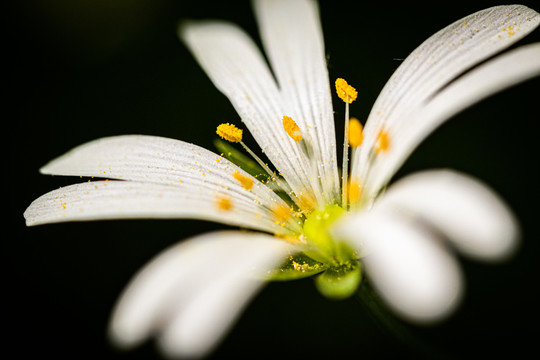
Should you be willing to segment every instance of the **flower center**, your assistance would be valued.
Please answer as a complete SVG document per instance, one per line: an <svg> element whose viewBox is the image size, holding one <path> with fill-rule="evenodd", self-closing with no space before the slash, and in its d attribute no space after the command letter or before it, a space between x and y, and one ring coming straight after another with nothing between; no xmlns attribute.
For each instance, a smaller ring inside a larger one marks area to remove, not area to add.
<svg viewBox="0 0 540 360"><path fill-rule="evenodd" d="M326 269L324 272L316 277L315 282L317 289L324 295L329 298L340 299L348 297L355 292L361 281L361 266L357 259L359 256L347 243L333 237L331 233L331 229L334 223L341 217L346 214L346 210L337 205L327 205L324 209L315 211L308 215L304 223L302 236L307 245L308 250L303 252L305 255L325 265Z"/></svg>
<svg viewBox="0 0 540 360"><path fill-rule="evenodd" d="M343 208L334 204L325 206L322 210L315 210L307 216L303 226L302 238L308 245L308 250L304 253L314 259L329 265L340 265L356 259L356 255L345 242L340 241L334 238L331 233L331 229L336 220L342 217L346 212Z"/></svg>

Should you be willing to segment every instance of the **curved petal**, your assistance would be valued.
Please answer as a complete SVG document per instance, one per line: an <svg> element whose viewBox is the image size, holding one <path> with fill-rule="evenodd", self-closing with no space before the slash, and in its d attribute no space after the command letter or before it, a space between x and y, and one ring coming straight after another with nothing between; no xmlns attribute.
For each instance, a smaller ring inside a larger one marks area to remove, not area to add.
<svg viewBox="0 0 540 360"><path fill-rule="evenodd" d="M115 343L123 347L133 346L153 335L159 335L161 348L170 356L178 356L199 357L209 353L225 334L243 309L264 283L253 278L279 265L287 256L291 250L290 245L267 235L236 232L217 232L202 235L173 246L157 256L139 272L127 287L116 306L110 324L110 334Z"/></svg>
<svg viewBox="0 0 540 360"><path fill-rule="evenodd" d="M504 258L513 253L517 246L519 231L515 218L501 199L486 186L468 176L451 171L443 170L423 172L409 176L392 185L379 202L379 206L387 206L405 211L409 214L428 223L441 232L462 252L479 259L496 260Z"/></svg>
<svg viewBox="0 0 540 360"><path fill-rule="evenodd" d="M198 185L184 184L177 186L129 181L96 181L72 185L55 190L44 195L34 201L25 212L24 216L29 226L55 222L145 218L185 218L206 220L279 234L285 234L301 230L300 225L293 222L277 223L271 209L266 208L250 199L216 186L212 188Z"/></svg>
<svg viewBox="0 0 540 360"><path fill-rule="evenodd" d="M304 132L309 134L322 167L319 171L322 179L323 193L327 198L327 202L331 203L333 199L339 198L339 183L337 170L334 122L329 79L324 49L324 43L318 7L316 1L292 0L258 0L253 3L265 49L279 84L282 102L287 105L286 109Z"/></svg>
<svg viewBox="0 0 540 360"><path fill-rule="evenodd" d="M399 137L395 134L406 128L413 127L414 113L423 106L440 91L459 76L477 64L511 45L531 32L540 24L538 12L521 5L509 5L489 8L475 13L457 21L433 35L412 52L392 76L377 99L368 118L364 131L364 141L354 160L353 173L363 180L370 171L371 155L373 147L377 140L377 135L381 129L385 129L391 136L391 141Z"/></svg>
<svg viewBox="0 0 540 360"><path fill-rule="evenodd" d="M499 91L540 75L540 43L535 43L512 50L493 59L481 65L454 81L431 99L408 119L409 127L402 129L393 142L393 149L384 156L384 161L376 162L370 172L366 187L375 190L384 185L399 168L416 147L433 131L445 121L469 106Z"/></svg>
<svg viewBox="0 0 540 360"><path fill-rule="evenodd" d="M265 154L283 176L297 195L304 194L313 197L315 189L310 184L311 173L308 162L298 144L290 138L283 128L282 119L287 112L281 101L281 94L260 52L248 35L236 26L225 22L213 21L187 22L179 28L179 35L218 89L227 96Z"/></svg>
<svg viewBox="0 0 540 360"><path fill-rule="evenodd" d="M151 136L127 135L99 139L79 146L47 164L40 171L45 174L83 176L95 176L125 180L129 182L109 182L99 186L95 183L78 185L54 191L35 201L26 213L29 224L61 221L137 217L191 217L223 222L231 221L235 224L257 229L267 231L272 228L278 233L276 224L269 226L260 224L271 222L273 208L286 206L285 202L266 186L227 160L203 148L177 140ZM216 201L225 198L232 202L232 211L220 211L216 206ZM252 180L253 186L248 190L234 177L235 171ZM299 230L298 226L291 223L292 228ZM81 199L86 199L87 203L83 204Z"/></svg>
<svg viewBox="0 0 540 360"><path fill-rule="evenodd" d="M371 213L353 215L337 226L335 230L340 237L346 240L362 253L367 254L362 260L369 278L384 301L398 314L411 321L427 323L439 320L447 316L454 310L462 295L462 277L459 267L454 258L434 237L412 221L381 209L374 209Z"/></svg>
<svg viewBox="0 0 540 360"><path fill-rule="evenodd" d="M40 169L43 174L99 177L113 179L158 183L173 186L198 185L211 187L221 187L230 191L249 197L254 200L263 199L273 202L278 201L279 197L253 177L226 159L199 146L181 141L162 137L139 135L124 135L98 139L79 146L50 162ZM247 192L234 177L235 171L253 180L253 187Z"/></svg>

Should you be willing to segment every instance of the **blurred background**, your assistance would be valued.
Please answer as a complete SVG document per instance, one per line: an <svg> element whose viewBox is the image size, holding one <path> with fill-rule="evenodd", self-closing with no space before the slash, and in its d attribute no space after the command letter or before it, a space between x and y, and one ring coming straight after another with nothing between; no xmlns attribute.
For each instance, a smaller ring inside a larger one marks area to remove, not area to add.
<svg viewBox="0 0 540 360"><path fill-rule="evenodd" d="M25 0L8 4L8 25L5 33L8 87L5 148L8 162L3 179L9 199L7 226L2 242L5 288L2 298L8 319L2 341L21 358L51 356L57 359L159 359L152 341L132 351L122 352L111 346L106 337L107 321L116 299L134 273L157 253L183 238L227 226L192 220L148 220L58 224L26 228L22 214L33 199L49 191L81 180L77 178L42 176L38 167L75 146L103 136L127 134L158 135L187 141L212 149L216 126L223 122L241 123L227 99L217 91L176 36L176 26L180 19L220 18L236 22L259 41L249 1L108 0ZM537 332L539 268L538 193L538 104L540 83L538 78L498 94L459 114L424 141L395 178L423 169L449 167L475 176L496 189L515 211L522 223L523 239L521 249L511 261L496 266L460 258L468 285L462 306L447 322L429 327L408 327L420 338L434 346L438 358L525 354L533 346L527 336ZM369 318L356 297L336 303L321 297L309 280L270 284L259 294L213 356L261 357L266 354L283 357L312 356L370 356L420 358L425 355L393 338ZM497 5L501 1L437 2L437 6L419 2L321 2L321 12L331 80L341 76L358 89L359 99L351 106L351 116L365 119L382 86L404 58L427 37L448 24L482 8ZM519 45L540 40L538 29ZM335 101L337 113L342 113L342 103ZM342 138L342 129L337 126L338 144ZM533 8L532 1L520 2Z"/></svg>

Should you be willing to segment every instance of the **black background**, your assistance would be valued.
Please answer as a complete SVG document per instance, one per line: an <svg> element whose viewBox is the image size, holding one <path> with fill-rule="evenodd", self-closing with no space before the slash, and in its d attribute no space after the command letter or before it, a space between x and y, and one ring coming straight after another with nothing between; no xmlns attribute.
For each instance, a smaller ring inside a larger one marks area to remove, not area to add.
<svg viewBox="0 0 540 360"><path fill-rule="evenodd" d="M9 162L4 171L4 188L9 197L7 225L2 242L5 314L3 342L5 352L15 351L15 358L51 356L56 359L159 358L152 341L130 352L120 352L110 345L105 335L108 318L116 298L134 273L162 249L186 237L226 226L191 220L149 220L58 224L26 228L22 214L31 201L46 192L79 181L75 178L42 176L38 172L39 167L78 144L104 136L126 134L158 135L188 141L212 149L215 127L222 122L240 122L228 100L219 93L176 37L176 23L183 18L222 18L239 24L255 37L258 31L248 1L176 1L170 0L18 1L10 5L4 34L7 86L3 149ZM523 236L521 249L512 261L499 265L478 263L459 257L468 283L463 305L449 321L427 328L409 327L421 338L437 348L438 357L462 357L525 354L533 345L527 336L537 334L539 269L538 199L538 119L539 82L537 78L492 97L463 112L441 127L419 147L395 178L422 169L448 167L468 173L486 182L505 198L521 220ZM286 357L340 356L421 357L418 352L392 339L368 317L356 298L334 303L319 296L310 279L267 286L254 300L214 356L259 357L266 355ZM432 33L465 15L500 2L439 2L435 5L410 2L361 4L352 1L322 2L321 9L331 79L343 77L359 90L359 99L351 106L351 115L365 119L380 89L404 57ZM538 30L519 44L539 40ZM343 111L339 102L334 101L339 119ZM342 129L336 129L341 143Z"/></svg>

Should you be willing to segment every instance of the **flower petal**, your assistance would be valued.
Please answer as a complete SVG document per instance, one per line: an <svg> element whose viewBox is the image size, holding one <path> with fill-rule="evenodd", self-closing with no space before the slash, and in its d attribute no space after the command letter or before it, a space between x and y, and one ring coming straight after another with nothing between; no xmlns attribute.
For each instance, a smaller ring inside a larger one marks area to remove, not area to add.
<svg viewBox="0 0 540 360"><path fill-rule="evenodd" d="M462 280L460 270L453 256L430 234L413 222L391 212L377 209L370 213L353 215L336 227L336 234L345 239L366 256L362 258L368 277L384 301L398 314L410 321L423 322L433 322L448 316L458 303L462 293Z"/></svg>
<svg viewBox="0 0 540 360"><path fill-rule="evenodd" d="M253 2L264 46L277 79L281 92L281 100L286 106L288 113L298 124L303 132L309 134L322 165L321 172L323 191L329 203L334 199L339 197L339 183L337 170L334 123L329 79L324 49L324 43L318 7L315 1L294 0L261 0Z"/></svg>
<svg viewBox="0 0 540 360"><path fill-rule="evenodd" d="M534 77L540 75L540 43L535 43L514 49L493 59L481 65L454 81L431 99L414 113L408 120L409 127L402 129L393 143L393 150L384 156L384 161L377 162L370 171L367 188L377 189L384 185L399 168L420 142L445 121L469 106L499 91Z"/></svg>
<svg viewBox="0 0 540 360"><path fill-rule="evenodd" d="M477 64L511 45L531 32L540 24L538 12L521 5L509 5L489 8L475 13L455 22L433 35L411 53L386 84L373 107L364 130L365 137L362 147L356 154L352 173L364 180L370 169L371 156L379 131L384 128L390 135L392 142L400 136L402 129L412 128L415 112L452 81ZM378 188L370 191L378 192Z"/></svg>
<svg viewBox="0 0 540 360"><path fill-rule="evenodd" d="M236 26L225 22L211 21L189 22L180 27L179 36L186 44L217 88L227 96L265 154L283 176L297 195L306 193L313 198L313 190L310 181L309 163L298 145L285 131L282 124L282 117L288 114L283 106L280 92L260 52L249 36Z"/></svg>
<svg viewBox="0 0 540 360"><path fill-rule="evenodd" d="M129 135L98 139L82 145L55 159L41 169L41 173L59 175L97 176L125 180L129 182L117 182L82 184L54 191L35 201L26 212L29 225L50 222L109 218L174 217L186 217L232 223L256 229L280 233L276 224L268 225L274 221L271 211L287 204L266 186L227 160L201 147L176 140L152 136ZM235 171L252 180L253 186L248 191L234 176ZM225 211L215 205L219 199L231 200L232 209ZM301 230L296 224L290 222L289 227Z"/></svg>
<svg viewBox="0 0 540 360"><path fill-rule="evenodd" d="M112 339L119 345L124 347L136 345L152 335L159 335L161 348L170 356L203 356L212 350L239 315L243 309L264 283L254 279L254 276L262 274L280 264L287 256L291 250L290 245L273 237L261 234L251 234L231 231L205 234L182 242L164 251L142 269L130 283L121 297L111 318L110 331Z"/></svg>
<svg viewBox="0 0 540 360"><path fill-rule="evenodd" d="M417 217L431 225L437 230L441 232L461 251L466 254L480 259L495 260L501 259L513 253L518 243L519 230L515 218L503 201L485 185L468 176L447 170L427 171L408 176L392 185L380 201L379 206L387 206L406 211L411 216Z"/></svg>
<svg viewBox="0 0 540 360"><path fill-rule="evenodd" d="M287 234L301 230L300 225L290 221L282 226L276 222L271 210L263 207L249 198L228 191L218 186L204 186L185 183L177 186L129 181L96 181L67 186L48 193L35 200L24 213L28 226L69 221L83 221L113 219L157 218L185 218L207 220L280 234ZM223 200L227 206L222 205Z"/></svg>

